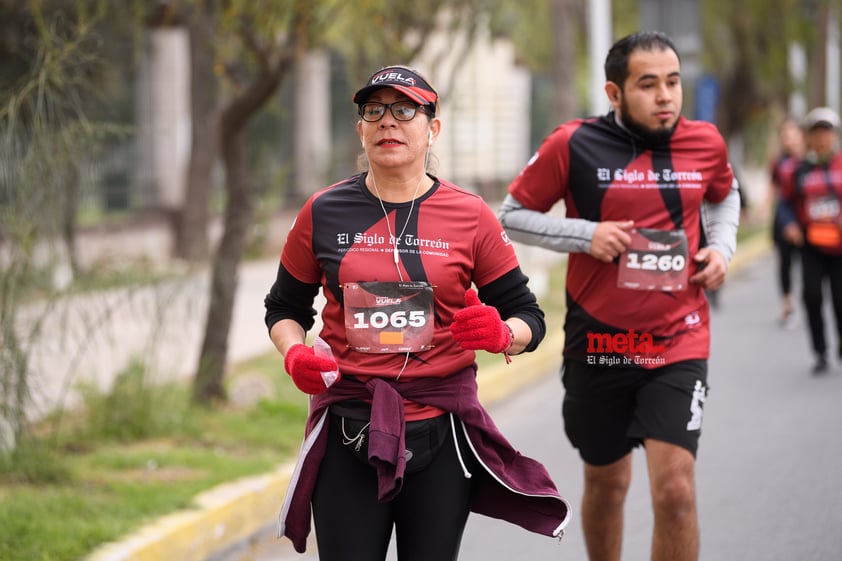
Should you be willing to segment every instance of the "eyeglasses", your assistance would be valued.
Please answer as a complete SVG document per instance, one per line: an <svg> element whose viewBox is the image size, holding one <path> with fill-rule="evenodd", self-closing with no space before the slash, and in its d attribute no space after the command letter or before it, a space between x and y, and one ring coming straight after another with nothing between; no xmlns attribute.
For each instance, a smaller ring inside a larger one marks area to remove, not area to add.
<svg viewBox="0 0 842 561"><path fill-rule="evenodd" d="M370 102L364 103L359 106L359 114L362 119L368 122L376 122L382 119L387 109L389 109L393 117L399 121L409 121L414 118L420 106L413 102L409 101L401 101L388 104L377 102Z"/></svg>

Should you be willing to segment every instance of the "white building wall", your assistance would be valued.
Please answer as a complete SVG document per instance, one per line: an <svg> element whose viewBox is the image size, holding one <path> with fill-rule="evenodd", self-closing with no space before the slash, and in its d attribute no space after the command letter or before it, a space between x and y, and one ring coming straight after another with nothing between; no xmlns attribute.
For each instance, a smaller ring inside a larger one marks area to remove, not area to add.
<svg viewBox="0 0 842 561"><path fill-rule="evenodd" d="M190 108L190 61L188 32L183 28L157 28L149 31L148 46L141 64L138 97L138 165L137 176L142 205L153 205L168 208L179 208L184 200L185 184L190 152L191 117Z"/></svg>
<svg viewBox="0 0 842 561"><path fill-rule="evenodd" d="M325 51L309 51L300 58L296 65L294 82L296 110L293 116L293 123L295 134L294 163L296 187L296 193L310 195L329 183L327 174L332 146L330 126L330 70L329 59Z"/></svg>
<svg viewBox="0 0 842 561"><path fill-rule="evenodd" d="M437 174L468 189L480 191L489 186L504 186L519 172L529 157L529 138L531 81L527 71L516 65L513 46L507 40L491 38L486 27L481 25L479 34L470 45L465 34L447 29L429 38L423 54L411 64L428 77L441 95L442 132L433 149L439 163ZM139 151L137 180L142 203L171 208L181 207L190 147L189 43L187 32L180 28L151 29L147 53L142 64L138 99ZM321 170L324 166L322 151L329 145L324 136L328 124L320 124L312 138L300 138L307 148L300 151L297 170L305 160ZM304 76L326 75L326 58L315 55L302 61L308 69ZM303 174L299 179L303 192L311 192L313 183L320 185L325 181ZM327 98L310 100L311 105L328 107ZM327 112L310 111L308 119L314 114L327 116Z"/></svg>
<svg viewBox="0 0 842 561"><path fill-rule="evenodd" d="M423 53L413 65L431 80L441 97L440 116L443 122L442 132L434 147L434 152L439 159L438 175L468 189L479 190L488 185L506 185L521 169L529 157L529 141L531 80L527 71L516 65L513 46L506 40L492 39L487 32L481 32L470 46L465 35L448 31L431 36Z"/></svg>

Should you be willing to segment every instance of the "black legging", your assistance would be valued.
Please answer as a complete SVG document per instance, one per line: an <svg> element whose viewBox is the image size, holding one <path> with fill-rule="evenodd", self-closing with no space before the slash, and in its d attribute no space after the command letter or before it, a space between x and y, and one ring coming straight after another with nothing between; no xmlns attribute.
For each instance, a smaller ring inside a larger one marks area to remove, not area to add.
<svg viewBox="0 0 842 561"><path fill-rule="evenodd" d="M772 236L778 257L778 279L780 292L782 296L787 296L791 294L792 290L792 270L793 264L798 254L798 248L784 238L783 231L783 220L781 217L780 202L778 202L776 207L772 230Z"/></svg>
<svg viewBox="0 0 842 561"><path fill-rule="evenodd" d="M822 253L806 244L801 251L803 288L803 298L807 313L813 349L817 355L825 355L827 348L823 315L822 313L824 280L828 279L830 285L832 304L838 337L838 342L842 344L842 256Z"/></svg>
<svg viewBox="0 0 842 561"><path fill-rule="evenodd" d="M375 561L385 559L394 525L396 536L397 554L400 561L457 560L463 532L467 520L473 479L466 478L458 460L451 430L432 463L420 471L406 474L401 492L389 503L380 503L377 499L377 477L374 469L361 461L342 442L333 423L325 423L325 430L330 430L326 454L321 464L312 503L318 552L320 561ZM465 442L461 442L462 458L476 478L477 464ZM461 427L457 424L460 441L464 439Z"/></svg>
<svg viewBox="0 0 842 561"><path fill-rule="evenodd" d="M778 256L778 266L779 288L782 296L789 296L792 292L792 270L794 262L798 254L798 248L783 239L775 242Z"/></svg>

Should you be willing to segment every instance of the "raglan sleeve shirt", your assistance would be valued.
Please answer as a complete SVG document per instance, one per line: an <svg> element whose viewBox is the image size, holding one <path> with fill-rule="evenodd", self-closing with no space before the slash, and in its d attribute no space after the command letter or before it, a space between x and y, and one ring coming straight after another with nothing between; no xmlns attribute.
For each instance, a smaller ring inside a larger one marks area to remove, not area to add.
<svg viewBox="0 0 842 561"><path fill-rule="evenodd" d="M312 197L304 205L297 216L290 231L281 256L276 280L263 302L266 308L265 321L269 331L275 323L283 319L291 319L299 323L306 332L313 327L316 313L313 303L320 288L320 269L311 249L312 215Z"/></svg>
<svg viewBox="0 0 842 561"><path fill-rule="evenodd" d="M570 215L565 217L548 214L559 201L563 201L568 194L569 152L570 135L583 121L578 120L558 127L548 136L509 187L509 194L502 203L498 217L513 240L558 252L587 252L597 223Z"/></svg>

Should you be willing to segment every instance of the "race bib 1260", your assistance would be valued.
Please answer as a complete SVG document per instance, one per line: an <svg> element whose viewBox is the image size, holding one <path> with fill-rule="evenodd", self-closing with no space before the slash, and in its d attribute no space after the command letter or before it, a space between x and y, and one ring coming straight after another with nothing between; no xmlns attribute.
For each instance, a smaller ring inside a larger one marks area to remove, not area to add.
<svg viewBox="0 0 842 561"><path fill-rule="evenodd" d="M630 231L632 240L626 250L620 257L617 287L639 290L678 291L685 290L688 282L688 242L684 230L662 230L641 228Z"/></svg>
<svg viewBox="0 0 842 561"><path fill-rule="evenodd" d="M431 349L434 325L433 316L433 289L427 282L348 282L343 284L346 335L348 344L356 351L368 353L393 353L418 352Z"/></svg>

